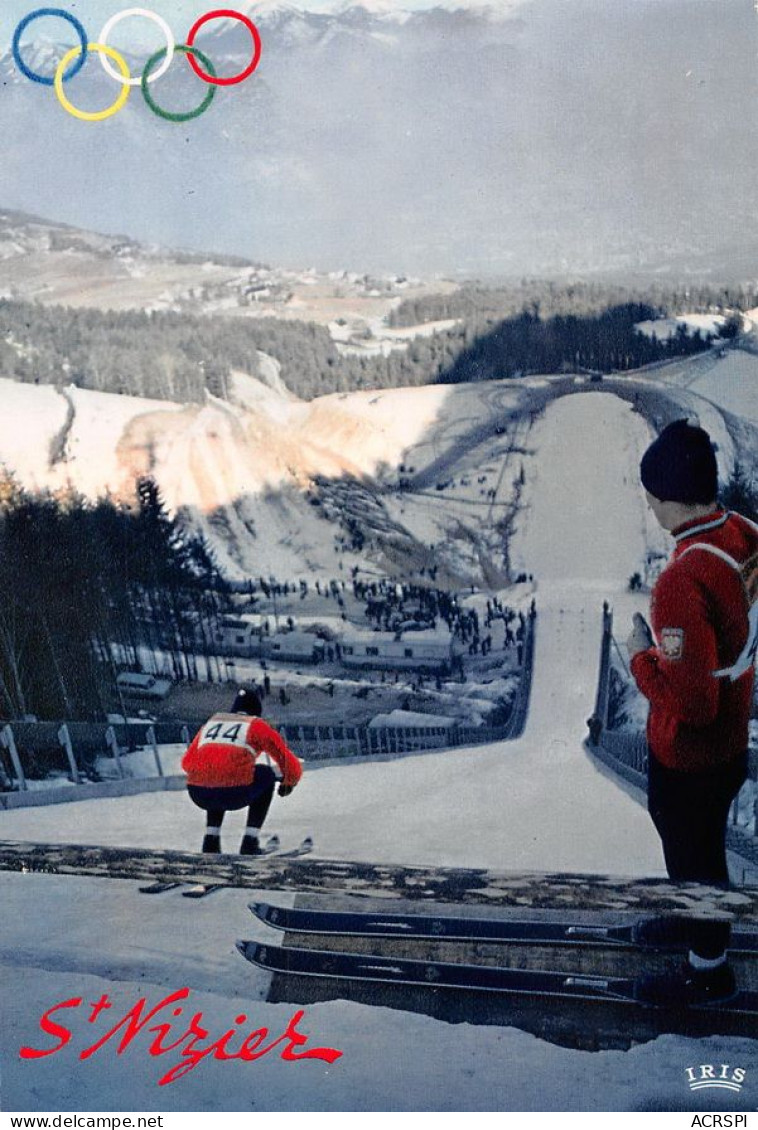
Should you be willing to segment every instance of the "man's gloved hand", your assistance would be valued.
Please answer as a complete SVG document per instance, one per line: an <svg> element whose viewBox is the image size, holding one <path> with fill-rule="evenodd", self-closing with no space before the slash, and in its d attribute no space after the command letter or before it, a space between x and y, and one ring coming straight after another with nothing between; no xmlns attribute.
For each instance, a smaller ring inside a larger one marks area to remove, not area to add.
<svg viewBox="0 0 758 1130"><path fill-rule="evenodd" d="M632 631L627 639L626 644L630 659L640 652L644 651L653 646L653 639L651 631L644 617L639 613L635 613L633 619L633 626Z"/></svg>
<svg viewBox="0 0 758 1130"><path fill-rule="evenodd" d="M282 797L286 797L290 795L294 789L294 785L287 785L282 782L278 788L278 795Z"/></svg>

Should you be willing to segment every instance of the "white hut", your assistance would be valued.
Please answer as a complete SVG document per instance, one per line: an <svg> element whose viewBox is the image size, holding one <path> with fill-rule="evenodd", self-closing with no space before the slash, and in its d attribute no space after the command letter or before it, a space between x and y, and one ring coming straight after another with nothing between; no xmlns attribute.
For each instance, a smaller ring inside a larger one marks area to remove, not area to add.
<svg viewBox="0 0 758 1130"><path fill-rule="evenodd" d="M262 654L273 660L280 660L300 662L318 662L324 658L325 642L312 633L295 630L277 633L263 638L263 647Z"/></svg>
<svg viewBox="0 0 758 1130"><path fill-rule="evenodd" d="M408 633L404 635L399 633L346 633L341 643L341 662L347 668L446 672L451 671L459 654L459 646L451 634L437 631Z"/></svg>

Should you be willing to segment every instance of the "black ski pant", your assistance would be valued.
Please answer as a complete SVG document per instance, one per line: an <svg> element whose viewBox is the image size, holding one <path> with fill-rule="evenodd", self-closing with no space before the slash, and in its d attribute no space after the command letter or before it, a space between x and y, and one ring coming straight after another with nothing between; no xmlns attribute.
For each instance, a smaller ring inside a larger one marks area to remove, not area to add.
<svg viewBox="0 0 758 1130"><path fill-rule="evenodd" d="M730 886L726 855L726 831L729 809L747 776L747 753L714 771L685 772L665 767L649 752L648 761L648 809L661 839L667 871L672 882L695 881L721 887ZM691 919L690 948L702 958L719 957L729 945L730 927L728 922Z"/></svg>
<svg viewBox="0 0 758 1130"><path fill-rule="evenodd" d="M222 788L211 788L196 786L189 786L188 793L193 802L207 813L206 827L220 828L226 812L248 807L247 826L261 828L267 815L272 799L277 778L270 766L262 765L255 768L254 779L251 785Z"/></svg>

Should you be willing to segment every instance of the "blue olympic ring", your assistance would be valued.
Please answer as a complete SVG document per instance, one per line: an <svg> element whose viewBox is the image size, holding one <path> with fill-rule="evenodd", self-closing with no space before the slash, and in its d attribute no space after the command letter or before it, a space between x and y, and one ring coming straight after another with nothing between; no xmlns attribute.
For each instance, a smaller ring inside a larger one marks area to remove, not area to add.
<svg viewBox="0 0 758 1130"><path fill-rule="evenodd" d="M30 69L24 62L20 53L20 39L27 26L35 19L46 16L52 16L61 18L67 21L75 28L81 44L81 53L79 58L73 62L63 76L63 80L67 81L76 75L83 66L87 58L87 34L82 24L70 13L64 10L56 8L40 8L29 13L18 25L14 34L12 44L12 51L14 60L19 69L32 81L52 87L54 83L54 78L40 75Z"/></svg>

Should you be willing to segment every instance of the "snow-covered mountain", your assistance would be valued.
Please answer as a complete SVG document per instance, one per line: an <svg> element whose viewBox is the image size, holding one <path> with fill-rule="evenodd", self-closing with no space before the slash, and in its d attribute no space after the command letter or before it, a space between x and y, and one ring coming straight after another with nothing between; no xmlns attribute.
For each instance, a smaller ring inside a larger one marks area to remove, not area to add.
<svg viewBox="0 0 758 1130"><path fill-rule="evenodd" d="M263 354L260 367L264 382L237 371L229 386L230 403L210 397L205 405L182 405L84 390L72 386L61 389L0 380L0 464L28 489L58 492L72 489L93 500L107 493L117 499L132 500L137 477L148 474L155 478L169 507L206 536L226 574L296 576L314 572L334 576L343 567L370 559L381 565L397 552L423 565L433 544L436 564L452 578L479 576L487 553L498 563L502 555L501 511L510 498L510 479L500 474L509 444L495 432L494 421L519 402L522 392L509 381L493 386L436 386L328 395L309 402L298 400L281 384L277 363ZM421 473L428 467L439 468L440 492L413 500L396 489L399 466ZM359 526L365 545L354 545L346 534L351 524ZM468 442L473 419L484 425L479 442ZM482 522L483 495L490 489L489 517Z"/></svg>
<svg viewBox="0 0 758 1130"><path fill-rule="evenodd" d="M276 0L246 6L260 26L264 53L254 77L239 86L220 90L207 113L184 127L158 120L135 90L120 115L97 126L66 116L50 90L21 77L8 53L0 61L4 204L90 228L128 231L143 240L216 249L284 265L312 263L324 269L514 275L605 270L750 275L758 239L750 218L758 212L758 193L750 139L758 130L758 19L752 5L732 4L726 21L722 5L689 0L659 0L652 4L610 3L606 0L527 0L460 7L453 1L408 13L374 0L310 12ZM221 73L233 73L249 58L250 34L236 22L212 21L199 34ZM83 104L106 105L113 95L112 83L99 68L87 66L70 87ZM178 64L154 91L180 107L197 105L197 79ZM138 70L143 56L136 52L129 60Z"/></svg>

